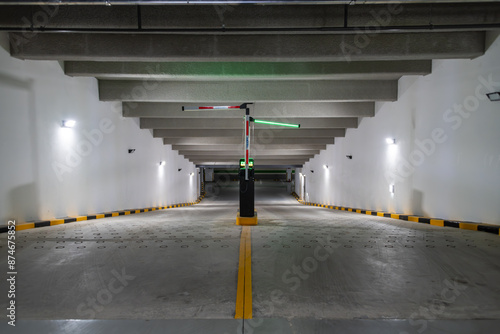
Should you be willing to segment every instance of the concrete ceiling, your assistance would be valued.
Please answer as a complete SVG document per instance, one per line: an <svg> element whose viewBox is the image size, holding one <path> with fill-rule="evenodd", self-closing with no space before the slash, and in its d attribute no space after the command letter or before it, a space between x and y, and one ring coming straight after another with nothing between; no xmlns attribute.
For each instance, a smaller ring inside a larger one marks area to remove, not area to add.
<svg viewBox="0 0 500 334"><path fill-rule="evenodd" d="M243 153L243 111L182 111L182 106L219 105L251 103L251 115L256 118L301 124L300 130L255 124L251 151L257 166L300 166L329 145L334 145L336 137L344 137L347 129L356 129L362 117L375 117L375 102L398 100L398 79L406 75L425 75L432 72L432 59L471 59L485 53L485 31L500 28L500 4L493 2L412 1L404 5L383 1L328 1L321 4L267 5L167 5L153 4L149 1L120 1L129 5L114 5L119 2L93 1L94 5L53 6L51 1L26 1L21 4L14 1L9 5L0 5L0 30L10 32L11 56L23 59L64 61L65 74L76 77L94 77L98 79L100 100L122 102L123 116L140 118L140 128L147 130L197 165L235 165ZM60 4L75 3L71 1L56 1Z"/></svg>

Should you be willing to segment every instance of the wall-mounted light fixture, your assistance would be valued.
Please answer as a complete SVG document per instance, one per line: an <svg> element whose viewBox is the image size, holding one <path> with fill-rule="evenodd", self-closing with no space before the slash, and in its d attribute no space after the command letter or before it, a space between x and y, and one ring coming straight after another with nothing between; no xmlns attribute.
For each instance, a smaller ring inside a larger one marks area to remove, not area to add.
<svg viewBox="0 0 500 334"><path fill-rule="evenodd" d="M192 172L188 175L193 176L195 174Z"/></svg>
<svg viewBox="0 0 500 334"><path fill-rule="evenodd" d="M345 156L349 159L352 159L354 157L351 155L347 155Z"/></svg>
<svg viewBox="0 0 500 334"><path fill-rule="evenodd" d="M328 169L328 165L327 166L326 164L322 166L326 169Z"/></svg>
<svg viewBox="0 0 500 334"><path fill-rule="evenodd" d="M389 185L389 190L391 194L394 194L394 184L390 184L392 185Z"/></svg>
<svg viewBox="0 0 500 334"><path fill-rule="evenodd" d="M386 143L390 145L392 144L396 144L396 139L394 138L386 138Z"/></svg>
<svg viewBox="0 0 500 334"><path fill-rule="evenodd" d="M128 153L131 154L135 152L135 149L128 149Z"/></svg>
<svg viewBox="0 0 500 334"><path fill-rule="evenodd" d="M74 120L63 120L61 123L61 127L66 128L72 128L76 125L76 121Z"/></svg>
<svg viewBox="0 0 500 334"><path fill-rule="evenodd" d="M159 164L159 166L161 166L165 165L165 161L160 161Z"/></svg>
<svg viewBox="0 0 500 334"><path fill-rule="evenodd" d="M500 101L500 92L491 92L493 93L488 93L486 94L489 100L494 102L495 101Z"/></svg>
<svg viewBox="0 0 500 334"><path fill-rule="evenodd" d="M314 170L310 170L311 173L314 173Z"/></svg>
<svg viewBox="0 0 500 334"><path fill-rule="evenodd" d="M183 168L178 168L178 172L180 172L182 169Z"/></svg>

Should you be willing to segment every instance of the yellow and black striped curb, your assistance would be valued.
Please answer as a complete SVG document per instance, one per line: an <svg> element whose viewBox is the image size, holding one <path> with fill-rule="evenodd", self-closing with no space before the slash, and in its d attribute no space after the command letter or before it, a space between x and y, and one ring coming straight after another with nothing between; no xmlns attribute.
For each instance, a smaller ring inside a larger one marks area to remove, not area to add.
<svg viewBox="0 0 500 334"><path fill-rule="evenodd" d="M101 213L97 214L73 217L62 218L49 220L42 220L38 221L21 223L16 225L16 231L42 227L51 226L82 221L92 220L97 219L120 216L153 211L189 206L200 203L205 196L205 193L194 202L183 203L170 205L168 206L152 207L140 209L135 209L116 211ZM2 226L0 229L0 233L5 233L9 230L7 226Z"/></svg>
<svg viewBox="0 0 500 334"><path fill-rule="evenodd" d="M370 215L415 222L428 224L436 226L447 227L451 227L469 230L480 231L491 233L499 235L500 233L500 226L481 223L471 222L455 221L443 219L423 217L413 215L395 214L384 212L359 209L337 206L313 203L302 201L296 193L292 193L299 203L306 205L314 206L338 210L358 213Z"/></svg>

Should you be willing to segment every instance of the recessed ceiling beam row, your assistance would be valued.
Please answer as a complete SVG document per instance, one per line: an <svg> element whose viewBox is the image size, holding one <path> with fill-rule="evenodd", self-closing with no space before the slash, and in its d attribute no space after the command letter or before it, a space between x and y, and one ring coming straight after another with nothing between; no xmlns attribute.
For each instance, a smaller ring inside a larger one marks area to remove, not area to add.
<svg viewBox="0 0 500 334"><path fill-rule="evenodd" d="M176 81L172 82L168 81L99 80L99 97L101 101L169 102L187 103L214 102L238 103L247 102L360 102L383 101L396 101L398 85L397 80L351 80L347 81L331 80L284 81L280 82L272 81L216 81L204 82Z"/></svg>
<svg viewBox="0 0 500 334"><path fill-rule="evenodd" d="M277 118L282 119L299 117L303 118L316 117L370 117L374 116L374 102L318 102L302 103L298 102L294 103L272 103L260 102L250 106L250 111L252 116L258 118ZM245 115L243 110L215 110L183 111L182 108L186 103L137 102L136 102L123 102L123 117L130 117L153 118L184 118L188 117L193 118L241 118ZM228 105L223 103L208 103L198 103L197 106L210 105Z"/></svg>
<svg viewBox="0 0 500 334"><path fill-rule="evenodd" d="M155 62L170 61L174 62L197 61L230 61L271 62L294 61L302 62L315 61L360 61L446 59L455 58L472 58L482 55L485 49L485 31L465 32L387 33L374 35L368 42L360 42L359 34L272 34L268 35L256 34L234 35L172 34L120 34L100 33L96 34L84 33L10 33L12 56L22 59L46 60L101 61L138 61Z"/></svg>
<svg viewBox="0 0 500 334"><path fill-rule="evenodd" d="M381 26L413 27L418 26L429 28L429 23L438 30L440 26L474 24L492 24L499 23L499 5L483 0L479 4L464 0L453 4L439 4L436 2L452 2L448 0L425 1L407 0L405 4L375 0L362 2L379 5L356 5L348 7L348 11L344 11L344 4L351 4L353 1L330 1L330 5L326 5L326 1L321 1L321 6L310 4L315 1L302 1L302 4L283 5L249 6L222 5L221 1L211 5L192 5L203 1L186 1L190 6L176 5L162 6L153 4L141 7L139 12L136 6L122 6L118 4L133 4L144 5L155 1L108 1L112 6L103 6L107 1L91 1L78 0L62 1L45 1L2 1L2 3L19 4L56 4L79 3L87 6L70 6L46 7L45 12L52 18L46 21L22 19L29 18L41 8L37 6L2 6L0 21L1 27L44 29L109 29L143 31L150 29L167 30L173 31L190 29L232 32L239 30L255 29L266 30L302 30L306 32L312 30L322 31L343 30L346 22L347 28L373 26L377 23Z"/></svg>
<svg viewBox="0 0 500 334"><path fill-rule="evenodd" d="M70 61L64 63L65 73L70 76L96 77L100 79L121 79L126 80L130 79L185 80L301 80L390 80L397 79L404 75L422 75L431 73L432 64L430 60L414 61L330 62L184 62L79 62Z"/></svg>
<svg viewBox="0 0 500 334"><path fill-rule="evenodd" d="M243 155L243 149L242 145L232 144L223 145L219 145L213 144L215 145L172 145L172 150L183 151L197 151L201 150L208 151L234 151L241 150ZM262 149L277 150L295 150L299 151L302 150L322 150L326 149L326 144L270 144L262 147ZM251 150L256 148L251 147Z"/></svg>
<svg viewBox="0 0 500 334"><path fill-rule="evenodd" d="M290 129L282 128L281 130L275 129L255 129L253 132L253 137L262 140L268 140L274 138L324 138L345 137L346 129ZM153 138L199 138L192 140L205 141L209 138L233 137L233 139L242 138L242 129L168 129L164 130L160 129L153 129Z"/></svg>
<svg viewBox="0 0 500 334"><path fill-rule="evenodd" d="M315 155L321 152L318 150L295 150L291 149L285 150L271 150L266 148L259 150L251 150L252 156L260 156L258 157L267 156L280 156L284 155L303 156ZM179 154L186 156L184 157L193 156L241 156L244 150L240 149L241 150L214 151L192 150L178 150Z"/></svg>
<svg viewBox="0 0 500 334"><path fill-rule="evenodd" d="M243 149L243 141L242 137L222 137L200 138L183 137L185 138L164 138L163 140L164 144L177 145L240 145L240 148ZM261 148L264 145L302 144L307 145L317 145L334 144L334 138L299 138L301 137L291 138L268 137L266 138L254 138L251 143L252 146Z"/></svg>
<svg viewBox="0 0 500 334"><path fill-rule="evenodd" d="M140 118L140 129L208 129L219 128L221 127L225 129L243 129L243 121L240 119L230 118L226 119L220 118L205 119L175 118L170 119L160 118ZM344 128L357 128L358 124L358 118L295 118L292 123L298 123L302 129L321 129ZM255 128L266 129L272 129L279 132L281 128L277 126L264 125L256 123Z"/></svg>

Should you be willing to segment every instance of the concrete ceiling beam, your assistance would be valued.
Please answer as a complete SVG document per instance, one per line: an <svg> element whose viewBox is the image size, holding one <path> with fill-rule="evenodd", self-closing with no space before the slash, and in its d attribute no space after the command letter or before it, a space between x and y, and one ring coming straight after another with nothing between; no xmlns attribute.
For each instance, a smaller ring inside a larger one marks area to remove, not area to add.
<svg viewBox="0 0 500 334"><path fill-rule="evenodd" d="M247 34L241 35L167 34L57 33L10 33L11 47L11 55L17 58L39 60L110 61L182 62L203 61L273 62L290 61L302 62L315 61L359 61L473 58L485 53L485 31L462 32L392 33L377 34L372 37L368 34L364 35L370 42L360 41L359 33L355 34Z"/></svg>
<svg viewBox="0 0 500 334"><path fill-rule="evenodd" d="M236 145L232 144L222 145L212 144L214 145L180 145L174 144L171 149L178 151L198 151L202 150L207 151L235 151L240 150L243 154L243 149L242 145ZM294 150L298 151L305 150L322 150L326 149L326 144L295 144L269 144L258 149L262 150L266 149L273 150ZM256 148L251 147L251 151Z"/></svg>
<svg viewBox="0 0 500 334"><path fill-rule="evenodd" d="M169 102L176 102L188 104L197 104L201 102L217 102L224 101L228 103L261 102L356 102L393 101L397 100L398 84L396 80L382 81L360 80L340 81L336 80L298 81L283 81L278 84L274 81L249 81L195 82L177 81L173 82L163 81L157 82L109 80L99 80L99 97L101 101Z"/></svg>
<svg viewBox="0 0 500 334"><path fill-rule="evenodd" d="M395 80L404 75L423 75L431 73L432 63L429 59L416 61L328 62L192 62L123 62L77 62L69 61L64 64L65 74L72 76L96 77L100 79L171 80L199 80L203 81L212 80L304 80Z"/></svg>
<svg viewBox="0 0 500 334"><path fill-rule="evenodd" d="M177 145L238 145L241 149L243 142L242 137L223 137L201 138L195 138L186 137L182 138L164 138L163 140L164 144ZM265 138L267 139L254 138L251 143L252 146L256 147L268 146L266 145L288 144L319 145L334 144L334 138L329 138L325 137L321 138L302 138L298 137L294 138L281 138L276 137L272 138Z"/></svg>
<svg viewBox="0 0 500 334"><path fill-rule="evenodd" d="M346 129L290 129L282 128L279 132L274 129L255 129L252 135L260 141L276 138L298 138L345 137ZM153 129L153 138L182 138L191 137L198 138L197 141L205 141L209 138L218 137L234 137L235 140L242 137L242 129L164 129Z"/></svg>
<svg viewBox="0 0 500 334"><path fill-rule="evenodd" d="M280 156L285 155L306 156L318 154L320 153L320 150L270 150L265 148L258 150L252 150L252 156ZM243 149L238 150L230 151L215 151L193 150L178 150L179 154L185 156L185 157L190 156L242 156Z"/></svg>
<svg viewBox="0 0 500 334"><path fill-rule="evenodd" d="M216 155L212 156L202 155L184 155L185 158L189 160L201 161L202 160L211 160L215 162L220 161L230 161L228 160L239 161L244 156L240 153L238 156L237 154L231 155ZM281 155L272 157L265 155L252 154L251 157L255 160L267 159L282 160L307 160L314 157L314 154L294 155Z"/></svg>
<svg viewBox="0 0 500 334"><path fill-rule="evenodd" d="M256 159L254 162L255 168L258 168L259 165L294 165L301 166L306 163L309 159L270 159ZM223 165L238 165L239 159L237 160L223 160L219 161L203 160L188 160L197 165L209 165L217 163Z"/></svg>
<svg viewBox="0 0 500 334"><path fill-rule="evenodd" d="M87 6L49 6L43 7L26 5L29 3L47 5L50 1L22 1L22 7L19 1L2 1L1 5L11 2L11 5L3 5L0 14L0 27L23 28L64 29L122 29L144 31L151 29L170 29L223 30L228 33L243 29L303 29L305 34L309 29L324 31L343 29L345 20L348 27L385 26L410 27L419 26L428 27L431 21L435 30L444 25L484 24L494 24L500 21L500 7L492 1L463 0L459 1L445 0L424 1L420 0L405 0L406 4L398 3L388 4L381 1L363 1L364 5L358 3L354 6L349 6L346 19L343 4L347 4L351 1L332 1L327 5L323 0L321 6L313 5L308 1L293 5L240 6L219 4L215 5L170 5L166 6L149 4L147 0L140 1L141 6L139 12L136 6L125 6L119 5L103 6L104 1L91 5L89 1L79 0ZM36 20L32 22L28 18L41 10L50 15L50 20ZM451 5L437 2L455 2ZM51 1L57 5L62 2Z"/></svg>
<svg viewBox="0 0 500 334"><path fill-rule="evenodd" d="M169 119L161 118L140 118L140 129L211 129L215 128L234 129L241 129L243 132L243 119L233 119L235 118L221 119L214 118L204 119L176 118ZM358 124L358 118L345 118L296 118L289 120L294 124L300 124L300 128L305 129L321 129L344 128L357 128ZM284 127L261 124L254 124L255 129L266 129L276 131L278 131Z"/></svg>
<svg viewBox="0 0 500 334"><path fill-rule="evenodd" d="M260 102L250 106L250 112L253 118L278 118L282 119L298 117L308 118L311 117L374 117L374 102L317 102L303 103L299 102L293 103L272 103ZM194 106L183 103L141 102L123 102L123 117L130 117L153 118L184 118L188 117L193 118L242 118L244 114L244 110L214 110L192 111L182 111L182 106ZM195 106L214 105L228 105L223 103L211 103L206 103L198 104Z"/></svg>

